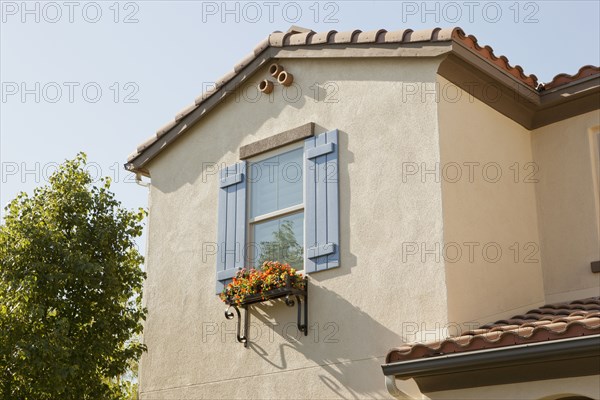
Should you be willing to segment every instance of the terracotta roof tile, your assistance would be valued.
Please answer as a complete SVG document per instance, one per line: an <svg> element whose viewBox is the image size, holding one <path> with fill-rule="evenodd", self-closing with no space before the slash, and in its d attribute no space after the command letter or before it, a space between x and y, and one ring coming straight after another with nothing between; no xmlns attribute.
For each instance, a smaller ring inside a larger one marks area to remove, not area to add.
<svg viewBox="0 0 600 400"><path fill-rule="evenodd" d="M362 31L360 30L352 30L354 31L337 32L333 37L333 43L336 44L355 43L358 36Z"/></svg>
<svg viewBox="0 0 600 400"><path fill-rule="evenodd" d="M432 36L432 41L447 41L452 40L453 36L455 36L455 31L456 31L461 28L446 28L444 29L436 30L434 34Z"/></svg>
<svg viewBox="0 0 600 400"><path fill-rule="evenodd" d="M392 43L403 42L406 35L414 31L411 29L402 29L400 30L388 32L385 34L384 41L386 43Z"/></svg>
<svg viewBox="0 0 600 400"><path fill-rule="evenodd" d="M338 32L335 30L328 30L330 31L326 31L318 33L311 37L308 44L315 45L326 43L330 42L332 36Z"/></svg>
<svg viewBox="0 0 600 400"><path fill-rule="evenodd" d="M414 31L408 34L405 41L410 42L416 42L435 41L434 38L437 38L437 32L442 28L436 28L432 29L429 29Z"/></svg>
<svg viewBox="0 0 600 400"><path fill-rule="evenodd" d="M158 133L150 137L145 141L139 145L138 144L137 151L139 153L140 153L145 149L155 142L159 134ZM169 129L170 128L166 128L165 131Z"/></svg>
<svg viewBox="0 0 600 400"><path fill-rule="evenodd" d="M446 339L442 341L425 343L405 344L397 348L390 350L386 358L386 363L390 363L444 355L451 353L464 352L551 340L557 340L587 335L600 335L600 296L566 303L549 304L530 311L525 314L487 324L479 328L465 332L460 336Z"/></svg>
<svg viewBox="0 0 600 400"><path fill-rule="evenodd" d="M175 119L178 122L184 117L197 108L197 105L194 103L181 110L176 116Z"/></svg>
<svg viewBox="0 0 600 400"><path fill-rule="evenodd" d="M239 72L245 67L249 64L255 59L256 55L253 51L252 53L250 53L234 66L234 70L237 74Z"/></svg>
<svg viewBox="0 0 600 400"><path fill-rule="evenodd" d="M222 86L228 82L235 76L236 76L236 72L232 70L227 73L215 81L217 86L218 87Z"/></svg>
<svg viewBox="0 0 600 400"><path fill-rule="evenodd" d="M300 45L307 45L311 36L315 35L315 31L307 31L309 32L300 33L292 35L289 38L289 45L295 46Z"/></svg>
<svg viewBox="0 0 600 400"><path fill-rule="evenodd" d="M359 33L357 40L357 43L381 43L382 41L383 40L378 40L378 38L382 38L387 31L384 29L378 29L380 30L375 30L364 32Z"/></svg>
<svg viewBox="0 0 600 400"><path fill-rule="evenodd" d="M559 86L565 85L577 80L600 74L600 68L595 66L587 65L580 68L578 72L574 75L570 75L565 73L558 74L549 82L541 85L540 90L548 90L553 89Z"/></svg>
<svg viewBox="0 0 600 400"><path fill-rule="evenodd" d="M466 35L462 29L457 27L444 29L438 28L415 31L408 29L389 31L382 29L365 32L358 30L339 32L332 30L316 33L309 29L293 26L285 32L275 31L257 45L253 51L236 64L232 70L216 81L216 86L208 90L195 99L196 108L189 106L176 114L176 119L171 121L157 131L158 135L154 135L140 146L137 151L128 156L128 162L131 162L140 156L142 151L152 145L152 140L156 140L169 129L173 128L177 122L196 109L205 101L221 90L222 87L239 74L263 52L270 47L276 48L290 46L315 45L328 45L333 46L340 45L374 43L396 43L405 44L427 42L448 42L452 41L461 45L523 83L537 90L547 90L600 73L598 67L590 66L582 67L576 75L559 74L549 83L539 86L535 75L525 75L521 66L511 66L506 57L494 55L492 47L486 46L480 46L476 38L471 35Z"/></svg>
<svg viewBox="0 0 600 400"><path fill-rule="evenodd" d="M530 75L525 75L522 68L518 65L514 66L514 67L509 64L508 59L504 56L496 56L490 46L480 46L476 37L472 35L466 35L462 29L458 28L453 31L453 38L457 39L469 48L501 69L509 73L517 79L522 81L528 85L535 89L538 87L538 80L536 76L532 74Z"/></svg>
<svg viewBox="0 0 600 400"><path fill-rule="evenodd" d="M161 136L167 132L174 127L177 123L177 121L176 120L172 120L158 129L155 134L157 138ZM153 136L151 138L155 136L153 134Z"/></svg>
<svg viewBox="0 0 600 400"><path fill-rule="evenodd" d="M276 31L269 35L269 42L270 46L275 47L282 47L284 42L285 37L290 35L290 33L285 33L277 31Z"/></svg>
<svg viewBox="0 0 600 400"><path fill-rule="evenodd" d="M253 51L254 55L257 56L262 52L268 48L270 44L270 40L268 36L267 38L264 39L256 45Z"/></svg>

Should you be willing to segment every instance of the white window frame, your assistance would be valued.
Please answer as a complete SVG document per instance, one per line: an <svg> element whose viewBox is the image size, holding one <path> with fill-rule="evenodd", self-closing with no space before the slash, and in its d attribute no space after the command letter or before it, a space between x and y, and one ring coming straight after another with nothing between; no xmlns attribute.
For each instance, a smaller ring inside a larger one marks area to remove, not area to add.
<svg viewBox="0 0 600 400"><path fill-rule="evenodd" d="M254 251L255 246L253 226L256 224L305 211L305 184L306 174L304 170L304 154L301 162L302 174L302 203L289 207L253 217L251 213L253 183L250 178L251 165L282 154L295 150L304 148L304 141L293 143L274 149L247 159L247 184L246 188L247 192L246 211L247 219L246 223L247 243L253 246L247 246L248 250L252 249L252 251L246 251L246 264L255 268ZM303 241L302 245L303 251L306 251L304 240L306 234L305 229L304 217L303 220L302 228L303 236ZM304 264L301 270L297 271L304 275Z"/></svg>

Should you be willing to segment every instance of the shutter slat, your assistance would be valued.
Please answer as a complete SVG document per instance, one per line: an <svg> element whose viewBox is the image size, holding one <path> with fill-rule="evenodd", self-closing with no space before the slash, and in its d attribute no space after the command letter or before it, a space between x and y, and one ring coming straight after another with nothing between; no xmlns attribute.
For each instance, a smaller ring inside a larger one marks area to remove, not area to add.
<svg viewBox="0 0 600 400"><path fill-rule="evenodd" d="M221 179L220 186L222 188L230 186L241 182L243 178L243 174L241 173L237 173L239 174L231 175L223 179Z"/></svg>
<svg viewBox="0 0 600 400"><path fill-rule="evenodd" d="M236 184L237 188L236 199L236 227L235 242L237 247L236 252L234 265L236 269L240 269L244 267L245 259L245 251L246 211L246 181L247 180L242 180ZM236 176L241 176L243 179L243 175L245 172L245 162L235 164L238 166Z"/></svg>
<svg viewBox="0 0 600 400"><path fill-rule="evenodd" d="M339 267L339 198L338 175L338 131L334 130L305 140L305 172L306 176L305 187L305 268L308 273Z"/></svg>
<svg viewBox="0 0 600 400"><path fill-rule="evenodd" d="M338 130L326 133L328 144L332 144L335 150L326 154L327 164L325 174L325 178L327 185L327 241L333 243L336 249L339 242L339 169L339 162L338 160L339 154L337 150L339 148L338 141ZM335 248L334 251L327 256L327 269L338 267L340 254Z"/></svg>
<svg viewBox="0 0 600 400"><path fill-rule="evenodd" d="M328 244L317 246L311 247L307 249L309 258L314 258L331 254L335 252L335 244L333 243L326 243Z"/></svg>
<svg viewBox="0 0 600 400"><path fill-rule="evenodd" d="M246 162L242 161L221 170L219 185L218 237L217 274L216 292L220 293L229 279L235 276L236 272L243 267L245 259L246 209L246 181L245 176Z"/></svg>
<svg viewBox="0 0 600 400"><path fill-rule="evenodd" d="M328 242L327 233L327 173L326 169L327 165L326 155L315 157L317 174L316 187L316 242L317 246L324 244ZM316 266L316 271L326 269L327 265L327 256L320 256L315 260ZM326 134L322 134L316 137L316 148L326 144Z"/></svg>
<svg viewBox="0 0 600 400"><path fill-rule="evenodd" d="M311 149L306 152L306 157L309 158L314 158L319 156L322 155L330 153L334 151L334 144L330 142L330 143L323 144Z"/></svg>
<svg viewBox="0 0 600 400"><path fill-rule="evenodd" d="M226 231L226 240L223 249L225 261L225 268L231 268L234 264L235 258L236 222L235 216L236 210L236 185L225 187L227 194L227 206L226 210L227 214Z"/></svg>
<svg viewBox="0 0 600 400"><path fill-rule="evenodd" d="M225 259L223 250L226 242L227 222L227 213L223 210L227 210L227 190L219 190L218 209L218 225L217 248L217 272L221 271L225 269ZM224 180L227 175L227 169L220 169L220 180Z"/></svg>
<svg viewBox="0 0 600 400"><path fill-rule="evenodd" d="M307 273L316 272L316 265L312 259L308 255L308 248L316 247L316 217L315 213L316 201L316 165L315 158L305 157L304 163L305 183L305 247L304 268ZM315 137L311 137L305 140L305 154L315 148Z"/></svg>
<svg viewBox="0 0 600 400"><path fill-rule="evenodd" d="M217 280L222 281L228 280L233 278L239 270L238 268L230 268L232 269L228 269L221 271L217 272Z"/></svg>

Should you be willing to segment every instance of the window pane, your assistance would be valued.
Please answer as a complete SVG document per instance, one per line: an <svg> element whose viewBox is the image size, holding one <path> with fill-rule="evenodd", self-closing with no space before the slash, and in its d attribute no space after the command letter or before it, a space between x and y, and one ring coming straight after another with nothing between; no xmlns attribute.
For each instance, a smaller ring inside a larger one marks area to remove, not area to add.
<svg viewBox="0 0 600 400"><path fill-rule="evenodd" d="M279 169L278 208L281 209L303 203L303 166L302 162L303 148L299 149L283 154L279 157Z"/></svg>
<svg viewBox="0 0 600 400"><path fill-rule="evenodd" d="M256 267L260 267L264 261L276 261L288 263L294 268L300 271L303 267L303 213L298 213L261 223L252 225L254 242L252 246L254 250L251 254L253 255L252 264Z"/></svg>
<svg viewBox="0 0 600 400"><path fill-rule="evenodd" d="M295 205L303 203L303 186L302 159L303 149L299 148L274 157L269 158L260 162L250 164L249 171L249 180L251 187L251 195L250 216L254 217L272 212Z"/></svg>
<svg viewBox="0 0 600 400"><path fill-rule="evenodd" d="M277 210L277 200L276 196L277 190L277 182L276 175L274 174L277 161L276 157L267 159L258 163L254 163L250 164L249 173L249 180L251 187L251 217L268 213Z"/></svg>

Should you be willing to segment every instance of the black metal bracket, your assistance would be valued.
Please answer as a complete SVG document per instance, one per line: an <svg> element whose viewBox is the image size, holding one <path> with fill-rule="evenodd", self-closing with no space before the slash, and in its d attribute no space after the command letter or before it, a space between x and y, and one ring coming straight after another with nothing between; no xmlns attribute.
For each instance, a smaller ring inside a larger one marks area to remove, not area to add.
<svg viewBox="0 0 600 400"><path fill-rule="evenodd" d="M285 298L285 302L288 307L293 307L297 302L297 326L298 330L304 333L304 337L308 335L308 322L307 317L308 311L308 307L306 294L303 296L295 295L296 301L291 298L289 294ZM302 319L302 308L304 311L304 319ZM302 301L301 297L305 298Z"/></svg>
<svg viewBox="0 0 600 400"><path fill-rule="evenodd" d="M236 305L230 305L225 311L225 315L226 319L233 319L235 314L229 310L232 308L235 310L238 318L237 323L236 336L236 340L240 343L244 343L244 347L248 347L248 341L247 337L249 325L249 314L247 306L243 306L244 312L244 330L242 335L241 330L241 317L239 309Z"/></svg>
<svg viewBox="0 0 600 400"><path fill-rule="evenodd" d="M305 280L304 290L300 290L287 287L273 290L264 294L248 296L241 304L230 303L225 312L226 319L234 319L237 313L237 318L236 339L239 343L243 343L247 349L249 345L249 338L248 336L250 324L250 314L249 305L280 298L284 299L286 306L291 307L297 304L297 326L298 330L304 333L304 337L308 335L308 283L306 277ZM242 317L240 312L240 308L244 309L243 326L242 332ZM232 308L235 312L230 311Z"/></svg>

